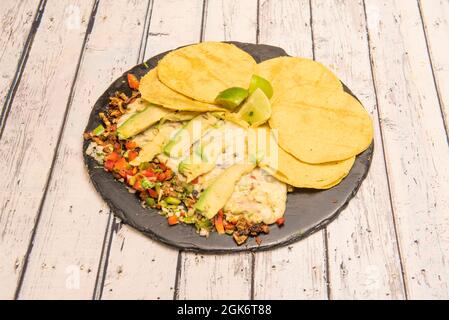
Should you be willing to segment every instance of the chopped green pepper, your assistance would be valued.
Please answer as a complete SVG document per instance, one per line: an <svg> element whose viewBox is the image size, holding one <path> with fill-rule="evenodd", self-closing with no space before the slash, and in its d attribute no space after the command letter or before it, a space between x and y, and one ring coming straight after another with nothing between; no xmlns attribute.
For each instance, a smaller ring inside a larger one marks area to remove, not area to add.
<svg viewBox="0 0 449 320"><path fill-rule="evenodd" d="M174 205L179 205L181 202L181 200L173 197L168 197L166 199L165 197L165 201L169 204Z"/></svg>
<svg viewBox="0 0 449 320"><path fill-rule="evenodd" d="M184 187L184 189L187 194L191 194L192 193L194 189L193 185L189 184L185 184Z"/></svg>
<svg viewBox="0 0 449 320"><path fill-rule="evenodd" d="M154 207L156 204L155 200L153 198L149 197L146 199L146 204L150 207Z"/></svg>
<svg viewBox="0 0 449 320"><path fill-rule="evenodd" d="M93 135L98 136L102 134L105 130L104 126L100 124L100 125L95 128L92 132Z"/></svg>
<svg viewBox="0 0 449 320"><path fill-rule="evenodd" d="M155 184L148 180L149 179L143 178L141 182L141 186L145 189L150 189L156 186L155 185Z"/></svg>
<svg viewBox="0 0 449 320"><path fill-rule="evenodd" d="M145 170L149 168L150 166L151 165L147 162L143 162L139 164L139 169L141 170Z"/></svg>
<svg viewBox="0 0 449 320"><path fill-rule="evenodd" d="M187 224L194 224L196 221L196 217L194 216L187 216L183 217L182 221Z"/></svg>

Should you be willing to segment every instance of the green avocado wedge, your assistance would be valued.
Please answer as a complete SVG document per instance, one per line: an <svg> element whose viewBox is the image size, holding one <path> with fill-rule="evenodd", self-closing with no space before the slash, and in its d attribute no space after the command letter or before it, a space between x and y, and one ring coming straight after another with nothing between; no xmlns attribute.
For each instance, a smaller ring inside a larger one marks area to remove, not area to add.
<svg viewBox="0 0 449 320"><path fill-rule="evenodd" d="M199 113L198 112L186 111L178 111L169 114L163 118L164 121L179 122L189 121L199 115Z"/></svg>
<svg viewBox="0 0 449 320"><path fill-rule="evenodd" d="M198 116L189 121L183 128L179 130L171 140L164 146L163 151L165 155L175 158L179 158L183 156L184 152L189 150L191 145L195 142L195 138L199 139L203 136L210 127L216 124L219 120L218 118L209 113L205 113Z"/></svg>
<svg viewBox="0 0 449 320"><path fill-rule="evenodd" d="M144 110L133 115L117 128L117 132L119 139L124 140L136 135L144 131L151 126L169 114L175 111L168 109L155 105L151 104L144 109Z"/></svg>
<svg viewBox="0 0 449 320"><path fill-rule="evenodd" d="M158 130L157 128L157 133L151 141L143 145L139 153L138 157L131 161L130 164L134 166L138 166L141 162L149 162L153 160L156 155L160 154L163 150L163 146L169 141L171 136L180 126L175 123L167 123L162 125Z"/></svg>
<svg viewBox="0 0 449 320"><path fill-rule="evenodd" d="M242 176L250 172L256 168L256 163L244 163L240 164L234 164L226 169L204 190L194 208L201 213L205 218L212 219L217 214L220 209L222 209L230 198L234 190L235 185L238 183Z"/></svg>
<svg viewBox="0 0 449 320"><path fill-rule="evenodd" d="M185 160L180 163L178 168L179 172L185 176L187 180L185 180L189 183L196 179L198 177L209 172L215 168L216 164L215 162L198 162L198 163L187 160Z"/></svg>
<svg viewBox="0 0 449 320"><path fill-rule="evenodd" d="M181 162L178 167L178 171L186 177L188 183L189 183L198 177L209 172L215 168L219 153L223 151L224 146L221 145L221 143L215 144L218 138L222 141L222 129L211 129L211 135L205 135L205 141L201 141L201 144L196 146L192 146L192 152L189 157L188 157Z"/></svg>

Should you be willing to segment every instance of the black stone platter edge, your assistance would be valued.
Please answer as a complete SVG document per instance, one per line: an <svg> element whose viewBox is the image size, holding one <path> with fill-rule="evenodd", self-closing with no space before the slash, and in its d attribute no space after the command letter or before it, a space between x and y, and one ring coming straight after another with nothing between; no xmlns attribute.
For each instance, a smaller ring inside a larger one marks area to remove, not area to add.
<svg viewBox="0 0 449 320"><path fill-rule="evenodd" d="M324 227L334 220L356 194L369 169L374 149L374 144L356 158L355 163L348 176L337 186L328 190L321 191L317 190L298 189L288 195L287 205L285 215L286 223L283 227L271 226L269 235L261 235L262 243L258 246L251 237L247 243L241 246L237 246L232 237L213 233L208 238L200 237L193 226L181 224L172 227L167 224L166 219L160 215L153 209L143 208L135 195L128 192L123 184L115 180L111 174L105 171L90 157L84 154L89 142L83 141L83 156L88 173L93 184L116 216L121 219L123 223L127 224L153 239L180 250L215 254L248 251L260 251L288 245L305 238ZM111 85L96 102L89 118L85 131L93 130L101 121L98 116L98 112L107 106L109 97L117 91L122 91L130 95L130 90L127 84L126 75L131 72L140 78L157 65L158 61L169 51L155 56L126 72ZM253 56L257 62L280 56L288 56L282 48L266 45L235 42L231 42ZM354 95L345 85L345 91Z"/></svg>

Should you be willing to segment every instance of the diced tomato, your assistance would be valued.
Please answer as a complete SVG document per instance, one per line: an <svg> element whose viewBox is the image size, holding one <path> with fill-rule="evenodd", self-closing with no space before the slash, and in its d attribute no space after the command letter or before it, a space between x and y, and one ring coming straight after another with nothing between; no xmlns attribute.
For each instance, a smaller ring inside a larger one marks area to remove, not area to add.
<svg viewBox="0 0 449 320"><path fill-rule="evenodd" d="M171 169L167 169L164 173L165 177L165 180L168 180L172 178L173 177L173 173Z"/></svg>
<svg viewBox="0 0 449 320"><path fill-rule="evenodd" d="M167 170L167 168L166 164L162 163L160 163L159 166L163 171Z"/></svg>
<svg viewBox="0 0 449 320"><path fill-rule="evenodd" d="M126 170L120 170L118 171L119 175L123 178L126 178L127 177L127 173Z"/></svg>
<svg viewBox="0 0 449 320"><path fill-rule="evenodd" d="M134 151L129 151L128 154L128 160L131 161L135 159L138 155L138 152Z"/></svg>
<svg viewBox="0 0 449 320"><path fill-rule="evenodd" d="M285 218L278 218L280 219L276 220L277 225L280 227L284 225L285 223Z"/></svg>
<svg viewBox="0 0 449 320"><path fill-rule="evenodd" d="M156 176L158 181L162 181L161 182L165 180L165 178L166 178L164 173L157 173Z"/></svg>
<svg viewBox="0 0 449 320"><path fill-rule="evenodd" d="M127 76L128 84L130 88L134 90L138 90L139 86L139 81L135 75L129 73Z"/></svg>
<svg viewBox="0 0 449 320"><path fill-rule="evenodd" d="M149 189L147 190L150 196L150 197L154 198L158 198L158 193L153 189Z"/></svg>
<svg viewBox="0 0 449 320"><path fill-rule="evenodd" d="M120 156L117 152L113 152L109 153L106 157L106 160L109 161L109 160L115 162L119 160Z"/></svg>
<svg viewBox="0 0 449 320"><path fill-rule="evenodd" d="M215 227L219 235L220 234L224 234L225 232L223 222L223 212L224 211L220 210L215 218Z"/></svg>
<svg viewBox="0 0 449 320"><path fill-rule="evenodd" d="M181 211L180 214L181 217L185 217L186 213L183 211Z"/></svg>
<svg viewBox="0 0 449 320"><path fill-rule="evenodd" d="M134 175L133 170L127 167L121 168L117 170L114 165L114 170L116 170L122 178L127 178L128 176L132 176Z"/></svg>
<svg viewBox="0 0 449 320"><path fill-rule="evenodd" d="M141 181L139 180L135 182L133 186L134 189L140 191L144 191L144 189L141 184Z"/></svg>
<svg viewBox="0 0 449 320"><path fill-rule="evenodd" d="M232 223L228 223L224 225L225 230L234 230L235 227Z"/></svg>
<svg viewBox="0 0 449 320"><path fill-rule="evenodd" d="M174 215L167 218L167 220L169 225L171 226L175 225L179 223L177 216Z"/></svg>
<svg viewBox="0 0 449 320"><path fill-rule="evenodd" d="M115 162L114 169L116 171L124 170L128 168L128 163L125 158L120 158Z"/></svg>
<svg viewBox="0 0 449 320"><path fill-rule="evenodd" d="M148 169L143 171L142 170L142 174L147 177L155 177L156 175L152 170Z"/></svg>
<svg viewBox="0 0 449 320"><path fill-rule="evenodd" d="M106 160L105 164L104 165L105 169L109 171L112 171L114 167L115 162L111 160Z"/></svg>
<svg viewBox="0 0 449 320"><path fill-rule="evenodd" d="M132 141L127 141L125 145L126 149L128 150L132 150L136 148L137 146L136 142Z"/></svg>
<svg viewBox="0 0 449 320"><path fill-rule="evenodd" d="M195 185L196 184L199 182L199 177L195 178L195 179L191 181L191 184Z"/></svg>

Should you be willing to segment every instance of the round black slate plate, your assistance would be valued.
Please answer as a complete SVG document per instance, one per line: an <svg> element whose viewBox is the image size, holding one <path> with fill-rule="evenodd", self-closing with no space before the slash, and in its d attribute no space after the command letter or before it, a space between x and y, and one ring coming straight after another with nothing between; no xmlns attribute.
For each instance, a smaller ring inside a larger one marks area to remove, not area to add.
<svg viewBox="0 0 449 320"><path fill-rule="evenodd" d="M84 159L88 172L95 187L113 211L124 223L128 224L154 239L166 244L183 250L216 253L225 253L229 252L265 250L280 246L286 245L304 238L323 227L333 220L345 207L358 190L370 167L374 148L372 144L365 152L358 156L350 173L338 186L326 191L298 189L294 192L288 195L287 206L285 216L287 222L284 227L271 226L269 235L260 236L263 240L260 246L255 243L254 239L249 239L245 245L238 247L231 237L212 233L209 238L200 237L192 226L184 225L168 226L166 219L158 214L156 210L144 209L134 194L129 193L123 184L116 181L111 174L98 167L97 163L84 153ZM117 79L97 101L91 113L86 131L93 130L100 122L98 115L99 111L106 108L109 98L116 91L130 92L126 79L127 73L136 74L139 78L156 66L158 62L167 52L154 56L143 64L136 66ZM281 48L265 45L231 42L253 56L257 62L280 56L287 56L286 52ZM90 142L84 140L83 153ZM345 85L345 90L352 94L349 89Z"/></svg>

